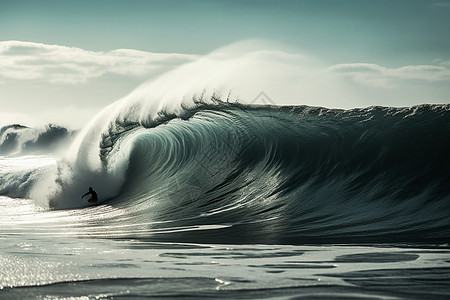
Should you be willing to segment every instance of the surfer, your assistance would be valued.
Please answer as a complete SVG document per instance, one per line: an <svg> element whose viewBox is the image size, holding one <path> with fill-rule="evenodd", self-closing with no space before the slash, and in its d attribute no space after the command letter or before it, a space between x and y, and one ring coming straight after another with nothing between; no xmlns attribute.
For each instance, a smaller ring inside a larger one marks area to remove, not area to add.
<svg viewBox="0 0 450 300"><path fill-rule="evenodd" d="M97 194L93 189L92 187L89 187L89 192L88 192L81 197L82 198L90 194L91 196L91 198L87 201L90 202L97 202L98 199Z"/></svg>

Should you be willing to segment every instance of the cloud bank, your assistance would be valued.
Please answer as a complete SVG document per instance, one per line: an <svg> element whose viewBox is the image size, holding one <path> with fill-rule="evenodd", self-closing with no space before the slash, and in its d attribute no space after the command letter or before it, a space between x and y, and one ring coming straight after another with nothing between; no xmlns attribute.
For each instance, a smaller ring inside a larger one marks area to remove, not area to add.
<svg viewBox="0 0 450 300"><path fill-rule="evenodd" d="M155 53L126 49L101 52L95 52L77 48L28 42L9 41L0 43L0 124L22 123L29 125L55 123L75 128L83 127L101 109L128 94L135 88L150 79L151 89L146 89L144 97L155 97L159 99L174 98L180 99L207 89L214 92L231 93L243 103L252 102L262 91L277 105L306 105L348 109L375 105L388 106L407 106L425 103L450 103L450 61L436 60L429 64L394 67L364 62L354 62L332 65L326 63L320 58L303 55L291 49L286 49L273 43L249 41L236 43L203 56L172 53Z"/></svg>
<svg viewBox="0 0 450 300"><path fill-rule="evenodd" d="M156 74L167 68L194 60L197 56L188 54L166 53L153 53L128 49L121 49L105 52L97 52L84 50L79 48L30 42L14 41L2 41L0 45L0 77L19 80L36 80L45 81L56 84L83 84L94 78L110 74L141 77Z"/></svg>

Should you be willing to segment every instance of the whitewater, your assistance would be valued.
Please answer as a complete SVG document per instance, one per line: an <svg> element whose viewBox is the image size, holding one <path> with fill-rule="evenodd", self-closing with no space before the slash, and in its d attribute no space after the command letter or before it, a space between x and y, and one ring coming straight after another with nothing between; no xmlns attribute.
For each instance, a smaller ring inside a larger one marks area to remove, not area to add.
<svg viewBox="0 0 450 300"><path fill-rule="evenodd" d="M81 130L73 131L52 124L40 130L13 123L0 129L0 299L133 299L137 298L312 299L446 299L450 293L450 214L450 105L426 104L400 108L376 106L343 110L304 105L288 106L253 104L234 98L229 90L197 86L180 75L192 70L187 66L144 85L104 109ZM94 205L81 197L91 185L98 194L100 200ZM186 85L170 89L174 82Z"/></svg>

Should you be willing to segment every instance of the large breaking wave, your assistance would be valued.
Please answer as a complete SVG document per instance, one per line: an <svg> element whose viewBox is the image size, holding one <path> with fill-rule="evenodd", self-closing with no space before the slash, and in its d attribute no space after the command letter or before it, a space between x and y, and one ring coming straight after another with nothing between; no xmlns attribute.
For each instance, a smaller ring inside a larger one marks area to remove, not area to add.
<svg viewBox="0 0 450 300"><path fill-rule="evenodd" d="M402 242L448 243L450 234L450 105L423 105L401 108L384 107L344 110L307 106L244 105L222 86L230 80L245 88L261 85L255 70L276 70L284 76L268 78L283 81L287 64L260 63L260 58L268 56L264 52L237 57L219 52L182 66L143 85L124 98L106 107L84 128L74 136L72 131L56 126L49 126L44 130L35 130L18 125L7 126L0 130L0 155L8 155L0 165L0 194L31 199L53 211L65 209L50 226L74 229L80 235L180 241L236 243L315 243ZM82 196L90 185L98 192L100 205L91 208ZM49 153L53 155L38 157L23 157L29 154L40 155ZM308 79L300 88L308 88ZM71 216L64 225L65 216Z"/></svg>
<svg viewBox="0 0 450 300"><path fill-rule="evenodd" d="M91 185L99 193L101 206L76 210L79 215L89 212L90 216L87 232L92 235L145 238L157 240L241 243L292 243L418 242L447 243L450 235L450 158L450 105L423 105L405 108L373 107L363 109L337 110L305 106L279 106L247 105L222 101L214 96L193 97L193 101L170 110L163 108L152 114L143 114L145 106L120 104L109 107L76 137L67 157L56 164L39 168L40 176L30 176L36 171L29 171L28 176L7 179L28 181L17 188L3 189L4 194L12 193L16 196L50 199L50 207L56 209L81 208L88 205L79 198ZM113 208L113 212L104 213L103 207Z"/></svg>

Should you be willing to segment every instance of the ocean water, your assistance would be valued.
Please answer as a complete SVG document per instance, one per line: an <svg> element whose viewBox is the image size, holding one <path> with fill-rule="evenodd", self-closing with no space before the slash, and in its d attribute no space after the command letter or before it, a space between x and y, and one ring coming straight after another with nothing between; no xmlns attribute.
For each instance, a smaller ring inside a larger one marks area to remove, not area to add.
<svg viewBox="0 0 450 300"><path fill-rule="evenodd" d="M133 96L104 109L86 128L76 132L53 125L41 130L15 125L3 127L0 134L0 299L134 299L138 298L309 299L447 299L450 295L450 105L424 105L402 108L382 107L342 110L303 106L246 105L221 101L214 97L175 104L163 105ZM94 206L82 197L92 185L100 200Z"/></svg>

